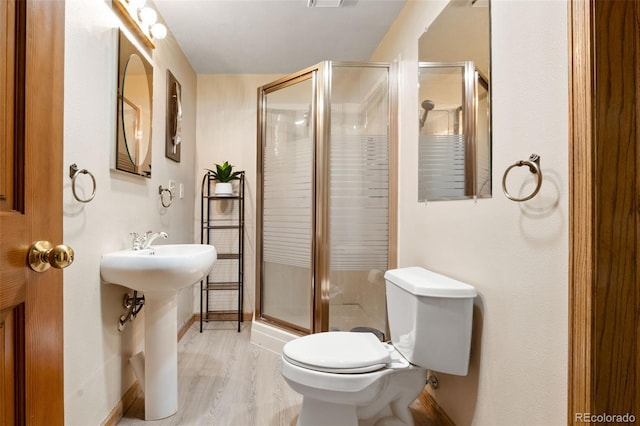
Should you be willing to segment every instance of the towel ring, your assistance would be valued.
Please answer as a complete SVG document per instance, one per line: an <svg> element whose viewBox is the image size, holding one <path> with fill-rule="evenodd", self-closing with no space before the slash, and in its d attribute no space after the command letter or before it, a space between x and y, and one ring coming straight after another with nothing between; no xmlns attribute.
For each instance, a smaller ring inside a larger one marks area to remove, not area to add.
<svg viewBox="0 0 640 426"><path fill-rule="evenodd" d="M504 193L507 198L513 201L520 202L526 201L537 195L541 187L543 178L540 168L540 156L532 153L528 160L521 160L510 166L505 171L502 181L502 188ZM528 166L531 173L535 174L537 177L537 184L533 192L528 196L521 198L517 198L510 195L506 187L507 176L511 169L515 167L520 167L522 166Z"/></svg>
<svg viewBox="0 0 640 426"><path fill-rule="evenodd" d="M173 198L173 194L170 188L163 188L161 184L159 187L159 191L160 199L161 203L164 208L167 208L171 206ZM164 192L169 194L169 198L167 202L165 202Z"/></svg>
<svg viewBox="0 0 640 426"><path fill-rule="evenodd" d="M73 195L76 200L81 203L87 203L93 200L95 196L96 190L96 182L95 178L92 173L85 169L79 169L75 162L69 167L69 175L72 181L71 187ZM91 194L88 198L84 199L79 197L76 191L76 183L77 177L81 174L87 174L91 178L93 187Z"/></svg>

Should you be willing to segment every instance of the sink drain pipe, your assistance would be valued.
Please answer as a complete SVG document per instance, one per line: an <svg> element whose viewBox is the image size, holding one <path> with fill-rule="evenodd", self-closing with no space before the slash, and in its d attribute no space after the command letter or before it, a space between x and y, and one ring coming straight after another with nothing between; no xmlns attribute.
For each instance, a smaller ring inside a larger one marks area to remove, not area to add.
<svg viewBox="0 0 640 426"><path fill-rule="evenodd" d="M134 290L132 294L125 294L123 302L123 306L128 311L120 317L118 325L118 330L123 331L126 326L128 321L132 321L136 318L137 314L141 311L145 303L145 299L144 295L138 296L138 292Z"/></svg>

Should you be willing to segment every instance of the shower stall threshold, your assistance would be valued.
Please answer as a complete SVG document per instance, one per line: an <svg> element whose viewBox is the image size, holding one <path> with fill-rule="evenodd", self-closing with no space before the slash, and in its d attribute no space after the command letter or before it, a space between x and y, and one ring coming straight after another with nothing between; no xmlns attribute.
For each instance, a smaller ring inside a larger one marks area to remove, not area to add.
<svg viewBox="0 0 640 426"><path fill-rule="evenodd" d="M283 347L287 342L300 336L281 329L269 324L253 319L251 329L251 336L250 341L251 343L266 349L281 356Z"/></svg>

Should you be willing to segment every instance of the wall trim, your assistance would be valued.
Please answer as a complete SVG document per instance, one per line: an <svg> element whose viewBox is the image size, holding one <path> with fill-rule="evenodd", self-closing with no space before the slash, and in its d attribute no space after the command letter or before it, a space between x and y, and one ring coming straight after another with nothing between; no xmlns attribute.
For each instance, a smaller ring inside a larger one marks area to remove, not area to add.
<svg viewBox="0 0 640 426"><path fill-rule="evenodd" d="M180 327L179 327L177 335L177 339L179 342L186 333L191 326L195 323L197 316L198 315L194 314Z"/></svg>
<svg viewBox="0 0 640 426"><path fill-rule="evenodd" d="M119 421L123 418L123 414L128 410L135 401L137 399L142 395L142 390L136 379L131 386L125 393L120 400L108 415L106 419L101 423L101 426L113 426L117 425Z"/></svg>
<svg viewBox="0 0 640 426"><path fill-rule="evenodd" d="M455 424L442 408L439 405L433 396L429 393L428 386L426 386L416 400L410 405L415 424L434 426L455 426Z"/></svg>

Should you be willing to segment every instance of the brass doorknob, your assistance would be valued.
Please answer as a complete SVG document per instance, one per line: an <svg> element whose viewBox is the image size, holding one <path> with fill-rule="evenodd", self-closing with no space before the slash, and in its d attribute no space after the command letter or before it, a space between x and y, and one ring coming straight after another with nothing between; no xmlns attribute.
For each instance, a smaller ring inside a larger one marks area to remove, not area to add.
<svg viewBox="0 0 640 426"><path fill-rule="evenodd" d="M52 266L55 268L60 269L67 267L74 261L74 252L71 247L64 245L58 245L52 248L52 244L48 241L37 241L30 246L28 254L28 263L31 269L37 272L43 272L47 270Z"/></svg>

